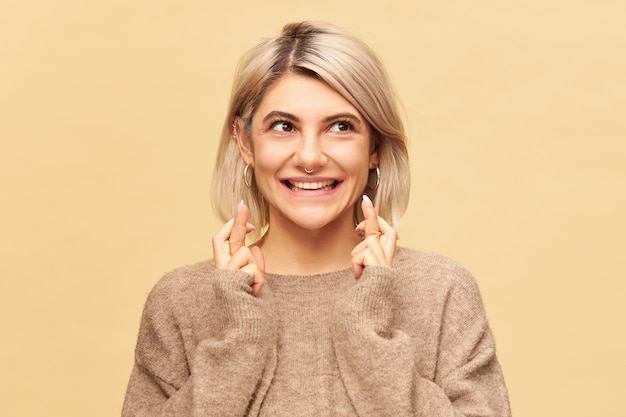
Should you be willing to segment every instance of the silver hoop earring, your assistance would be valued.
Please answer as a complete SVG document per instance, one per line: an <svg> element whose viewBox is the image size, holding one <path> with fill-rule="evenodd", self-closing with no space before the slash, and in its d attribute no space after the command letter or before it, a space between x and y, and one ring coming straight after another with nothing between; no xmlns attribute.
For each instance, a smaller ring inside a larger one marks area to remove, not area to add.
<svg viewBox="0 0 626 417"><path fill-rule="evenodd" d="M243 170L243 179L244 183L248 188L252 188L251 184L253 173L251 174L250 179L249 181L248 178L248 172L250 165L251 164L246 164L246 165Z"/></svg>
<svg viewBox="0 0 626 417"><path fill-rule="evenodd" d="M379 166L376 166L375 170L376 172L376 181L374 185L372 187L370 184L369 177L367 186L369 189L376 190L380 184L380 171Z"/></svg>

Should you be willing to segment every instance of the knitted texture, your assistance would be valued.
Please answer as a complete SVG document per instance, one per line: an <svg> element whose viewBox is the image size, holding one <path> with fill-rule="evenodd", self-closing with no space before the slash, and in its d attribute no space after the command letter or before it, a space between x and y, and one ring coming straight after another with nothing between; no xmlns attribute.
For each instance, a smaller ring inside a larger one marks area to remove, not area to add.
<svg viewBox="0 0 626 417"><path fill-rule="evenodd" d="M479 293L473 278L459 265L443 257L398 248L393 268L367 267L359 280L355 279L350 269L312 276L287 276L266 273L266 284L258 297L251 296L251 279L243 272L216 270L210 261L179 269L163 277L149 295L143 315L136 352L136 361L129 383L122 416L377 416L510 416L507 393Z"/></svg>

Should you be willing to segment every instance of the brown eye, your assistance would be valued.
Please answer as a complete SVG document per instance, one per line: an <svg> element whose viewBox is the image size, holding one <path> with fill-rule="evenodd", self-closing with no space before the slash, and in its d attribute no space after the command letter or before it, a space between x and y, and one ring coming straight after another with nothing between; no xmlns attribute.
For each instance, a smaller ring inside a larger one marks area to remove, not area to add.
<svg viewBox="0 0 626 417"><path fill-rule="evenodd" d="M340 121L333 123L334 124L330 127L330 131L335 132L343 132L352 131L353 127L351 123L344 121Z"/></svg>
<svg viewBox="0 0 626 417"><path fill-rule="evenodd" d="M288 122L284 121L276 121L278 122L274 122L271 126L271 129L276 131L289 133L294 131L294 128L292 124Z"/></svg>

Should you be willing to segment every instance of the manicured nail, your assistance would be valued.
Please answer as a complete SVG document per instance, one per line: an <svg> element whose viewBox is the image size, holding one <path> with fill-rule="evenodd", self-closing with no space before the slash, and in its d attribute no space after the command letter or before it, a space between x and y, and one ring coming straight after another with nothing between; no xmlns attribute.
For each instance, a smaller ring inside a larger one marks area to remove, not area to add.
<svg viewBox="0 0 626 417"><path fill-rule="evenodd" d="M364 194L362 197L364 201L366 201L368 204L373 206L373 204L371 200L368 196Z"/></svg>
<svg viewBox="0 0 626 417"><path fill-rule="evenodd" d="M238 204L237 208L237 212L240 212L242 209L244 205L244 201L245 200L241 199Z"/></svg>
<svg viewBox="0 0 626 417"><path fill-rule="evenodd" d="M248 228L252 230L256 230L256 227L250 223L248 223L250 222L246 223L247 228Z"/></svg>

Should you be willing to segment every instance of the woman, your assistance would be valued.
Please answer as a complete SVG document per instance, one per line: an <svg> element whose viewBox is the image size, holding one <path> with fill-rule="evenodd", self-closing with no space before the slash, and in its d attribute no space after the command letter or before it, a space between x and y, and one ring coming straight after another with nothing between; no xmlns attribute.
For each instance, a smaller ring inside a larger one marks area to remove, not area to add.
<svg viewBox="0 0 626 417"><path fill-rule="evenodd" d="M281 35L258 44L244 58L237 73L217 159L214 188L215 209L225 220L235 214L213 239L213 260L178 269L162 278L147 298L133 368L122 415L130 416L510 416L506 389L495 353L494 343L474 280L462 267L445 258L396 247L394 225L406 208L408 196L408 160L403 128L381 63L365 44L329 24L305 22L285 26Z"/></svg>

